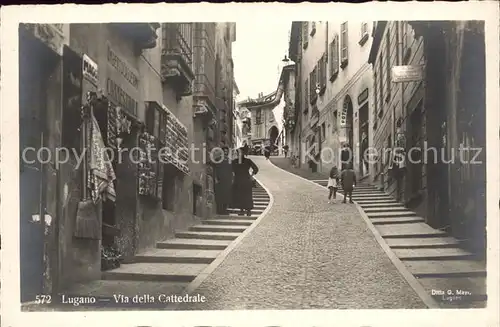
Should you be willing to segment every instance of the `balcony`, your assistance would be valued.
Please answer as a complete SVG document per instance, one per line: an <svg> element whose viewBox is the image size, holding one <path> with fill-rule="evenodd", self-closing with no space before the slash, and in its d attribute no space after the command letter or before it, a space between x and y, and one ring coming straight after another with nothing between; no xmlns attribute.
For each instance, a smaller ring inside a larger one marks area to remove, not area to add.
<svg viewBox="0 0 500 327"><path fill-rule="evenodd" d="M215 116L216 109L215 100L215 27L215 23L195 23L194 49L195 77L193 88L194 112L194 117L203 116L210 119Z"/></svg>
<svg viewBox="0 0 500 327"><path fill-rule="evenodd" d="M193 23L168 23L163 25L162 32L163 45L161 63L161 73L163 82L171 86L177 94L178 101L184 96L192 95L192 86L194 78L193 65Z"/></svg>
<svg viewBox="0 0 500 327"><path fill-rule="evenodd" d="M123 36L132 40L135 44L137 51L141 52L142 50L156 48L158 36L156 30L160 27L160 23L111 23L110 26L119 32Z"/></svg>

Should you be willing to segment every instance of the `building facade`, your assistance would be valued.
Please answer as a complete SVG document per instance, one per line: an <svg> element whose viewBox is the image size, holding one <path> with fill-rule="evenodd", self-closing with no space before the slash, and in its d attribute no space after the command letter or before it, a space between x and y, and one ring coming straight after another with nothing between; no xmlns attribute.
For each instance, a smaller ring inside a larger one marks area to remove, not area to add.
<svg viewBox="0 0 500 327"><path fill-rule="evenodd" d="M219 123L227 113L226 105L230 107L233 81L232 68L217 77L216 66L231 67L231 43L234 38L234 25L227 23L139 23L135 24L78 24L49 26L27 25L20 27L20 73L20 95L25 101L20 104L20 123L31 122L32 129L21 132L21 151L27 147L63 147L81 150L81 108L91 108L96 124L92 125L93 147L105 146L114 150L107 154L110 163L104 176L96 173L97 168L88 170L91 180L102 178L109 183L107 200L97 191L92 193L99 222L98 231L78 232L77 212L84 188L82 181L83 171L76 155L70 156L69 161L61 165L27 165L25 160L21 170L21 198L27 211L21 213L21 261L31 266L22 268L23 301L29 301L36 294L57 292L79 282L101 278L101 271L114 268L120 260L131 261L136 254L173 235L176 230L186 228L213 213L214 201L211 163L199 160L208 147L225 141L219 137L223 130ZM217 101L217 85L225 85L230 105ZM40 253L29 251L34 247L40 247ZM32 222L36 214L45 218ZM95 95L87 99L88 91Z"/></svg>
<svg viewBox="0 0 500 327"><path fill-rule="evenodd" d="M486 115L485 88L485 52L484 23L475 21L411 22L377 22L374 31L374 40L370 56L374 69L374 139L376 149L388 149L401 155L394 161L390 156L380 157L373 173L374 182L427 220L428 225L445 230L462 241L469 250L484 256L486 240L485 225L486 220L485 195L486 172L485 167L486 150L485 119ZM414 69L421 69L421 77L401 83L391 78L393 66L404 66ZM472 159L472 150L462 151L461 149L478 149L476 159Z"/></svg>
<svg viewBox="0 0 500 327"><path fill-rule="evenodd" d="M366 175L369 169L362 169L360 151L370 145L373 139L369 128L372 104L370 98L372 83L371 67L367 62L371 44L370 32L372 24L368 22L349 22L292 22L289 53L290 59L296 63L295 75L296 85L295 95L296 119L290 138L294 148L292 152L296 152L298 146L301 167L307 169L327 171L334 165L340 167L340 148L342 144L348 144L351 150L354 170Z"/></svg>

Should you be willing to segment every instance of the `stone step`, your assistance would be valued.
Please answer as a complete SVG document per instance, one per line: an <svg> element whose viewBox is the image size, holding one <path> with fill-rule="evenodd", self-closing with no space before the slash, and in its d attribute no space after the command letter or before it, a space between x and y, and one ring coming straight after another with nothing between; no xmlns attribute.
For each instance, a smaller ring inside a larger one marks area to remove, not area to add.
<svg viewBox="0 0 500 327"><path fill-rule="evenodd" d="M207 250L185 249L157 249L159 248L149 250L141 254L136 256L132 259L134 263L142 262L153 263L187 263L208 264L212 262L217 256L221 251L219 250Z"/></svg>
<svg viewBox="0 0 500 327"><path fill-rule="evenodd" d="M269 204L270 200L255 200L254 198L253 202L254 204L254 208L262 208L260 207L266 208Z"/></svg>
<svg viewBox="0 0 500 327"><path fill-rule="evenodd" d="M381 196L385 196L388 195L382 192L375 192L377 191L370 192L360 191L354 190L353 192L353 196L362 197L374 197Z"/></svg>
<svg viewBox="0 0 500 327"><path fill-rule="evenodd" d="M252 197L254 201L257 200L266 201L264 200L268 200L271 198L267 195L253 195Z"/></svg>
<svg viewBox="0 0 500 327"><path fill-rule="evenodd" d="M213 250L224 250L231 242L231 240L219 240L197 239L179 239L178 238L174 239L160 242L157 243L157 248L164 249L190 249Z"/></svg>
<svg viewBox="0 0 500 327"><path fill-rule="evenodd" d="M252 215L258 215L262 214L264 210L262 209L252 209L251 212ZM236 214L240 212L240 209L234 209L232 208L227 210L229 214L230 213L236 213Z"/></svg>
<svg viewBox="0 0 500 327"><path fill-rule="evenodd" d="M230 214L226 215L218 215L214 217L217 219L224 219L234 220L232 219L244 220L253 221L260 217L257 215L246 216L246 215L241 216L233 213Z"/></svg>
<svg viewBox="0 0 500 327"><path fill-rule="evenodd" d="M240 234L241 233L215 232L202 232L189 231L185 232L177 232L176 235L177 238L192 239L200 239L221 240L231 240L231 241L237 238Z"/></svg>
<svg viewBox="0 0 500 327"><path fill-rule="evenodd" d="M203 271L207 264L192 264L170 263L133 263L131 264L122 264L119 268L108 271L102 272L101 279L108 280L122 280L145 281L162 281L166 282L170 281L183 282L191 282L197 275Z"/></svg>
<svg viewBox="0 0 500 327"><path fill-rule="evenodd" d="M367 197L359 197L355 195L352 196L352 197L354 201L390 201L394 201L394 199L388 196Z"/></svg>
<svg viewBox="0 0 500 327"><path fill-rule="evenodd" d="M425 248L421 249L393 249L394 253L398 256L400 260L406 261L429 260L474 260L475 256L471 253L463 250L459 248Z"/></svg>
<svg viewBox="0 0 500 327"><path fill-rule="evenodd" d="M383 238L394 238L423 237L427 237L446 236L447 234L442 231L436 230L424 223L413 223L409 224L382 225L376 227Z"/></svg>
<svg viewBox="0 0 500 327"><path fill-rule="evenodd" d="M409 210L403 206L399 205L399 206L380 207L372 207L364 208L363 206L363 210L367 213L387 212L399 211L402 211Z"/></svg>
<svg viewBox="0 0 500 327"><path fill-rule="evenodd" d="M202 221L202 224L211 225L231 225L246 226L250 226L253 222L252 220L234 219L208 219Z"/></svg>
<svg viewBox="0 0 500 327"><path fill-rule="evenodd" d="M437 248L441 249L446 248L455 248L459 247L460 243L455 239L451 237L439 237L417 238L410 238L386 238L385 240L388 245L393 249L430 249Z"/></svg>
<svg viewBox="0 0 500 327"><path fill-rule="evenodd" d="M417 217L391 217L387 218L376 218L370 219L374 226L375 225L381 225L394 224L415 223L420 223L425 222L423 218Z"/></svg>
<svg viewBox="0 0 500 327"><path fill-rule="evenodd" d="M356 202L363 208L363 210L369 209L367 210L374 209L379 209L377 208L383 209L396 207L400 207L403 205L402 204L395 201L391 201L387 202L386 201L382 202L359 201Z"/></svg>
<svg viewBox="0 0 500 327"><path fill-rule="evenodd" d="M222 225L196 225L189 228L190 231L203 232L209 232L234 233L240 233L246 230L247 226Z"/></svg>
<svg viewBox="0 0 500 327"><path fill-rule="evenodd" d="M379 199L375 200L371 199L372 200L368 200L362 199L364 200L356 200L357 203L363 206L375 206L381 204L396 205L400 205L402 204L393 199ZM353 196L353 200L355 200L354 198Z"/></svg>
<svg viewBox="0 0 500 327"><path fill-rule="evenodd" d="M407 210L405 211L388 211L370 212L365 214L367 214L369 218L380 218L401 217L415 217L417 213Z"/></svg>
<svg viewBox="0 0 500 327"><path fill-rule="evenodd" d="M426 260L422 261L405 261L404 263L410 272L417 278L421 278L450 277L448 278L457 277L482 277L486 276L486 267L480 262L469 260Z"/></svg>
<svg viewBox="0 0 500 327"><path fill-rule="evenodd" d="M364 197L372 197L389 196L389 197L391 196L383 192L377 191L370 191L356 190L356 188L353 192L353 196Z"/></svg>

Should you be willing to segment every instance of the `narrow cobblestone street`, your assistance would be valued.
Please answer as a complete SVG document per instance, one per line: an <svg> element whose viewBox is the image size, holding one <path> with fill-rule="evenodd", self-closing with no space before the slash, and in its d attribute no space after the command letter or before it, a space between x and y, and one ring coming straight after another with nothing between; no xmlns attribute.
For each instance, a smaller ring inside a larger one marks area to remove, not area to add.
<svg viewBox="0 0 500 327"><path fill-rule="evenodd" d="M274 205L256 228L229 254L225 260L200 286L194 293L207 296L207 303L181 305L179 309L309 309L320 308L342 309L397 308L425 308L424 304L401 276L378 244L354 206L340 203L328 204L324 189L311 184L276 167L262 157L253 158L260 169L258 179L271 193L274 198Z"/></svg>

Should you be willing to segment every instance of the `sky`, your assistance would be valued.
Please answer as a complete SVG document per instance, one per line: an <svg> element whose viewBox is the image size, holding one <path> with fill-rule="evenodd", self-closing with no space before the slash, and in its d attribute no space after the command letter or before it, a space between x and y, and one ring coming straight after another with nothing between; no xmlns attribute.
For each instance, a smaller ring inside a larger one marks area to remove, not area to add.
<svg viewBox="0 0 500 327"><path fill-rule="evenodd" d="M289 31L291 27L291 22L272 22L274 21L256 23L256 21L236 23L236 40L233 44L232 52L233 56L235 80L241 93L236 100L241 101L249 97L256 98L260 92L267 94L275 91L278 85L279 74L278 70L278 66L283 64L282 60L286 54L288 57Z"/></svg>

